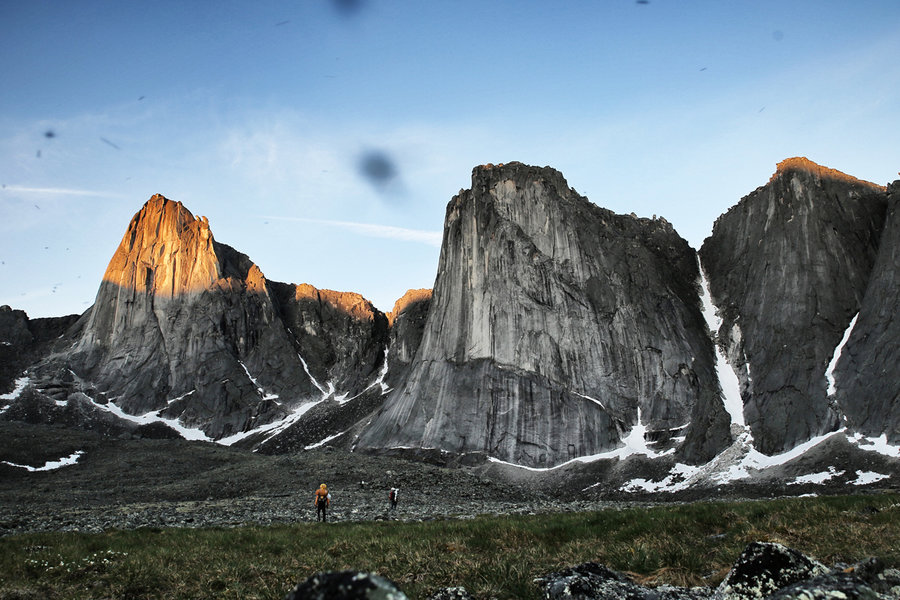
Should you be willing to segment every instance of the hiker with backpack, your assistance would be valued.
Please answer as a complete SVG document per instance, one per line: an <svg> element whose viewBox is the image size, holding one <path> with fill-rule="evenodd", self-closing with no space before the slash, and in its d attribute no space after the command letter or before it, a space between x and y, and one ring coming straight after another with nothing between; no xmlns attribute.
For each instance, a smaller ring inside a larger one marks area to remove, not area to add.
<svg viewBox="0 0 900 600"><path fill-rule="evenodd" d="M317 521L326 522L326 510L330 504L330 494L328 491L326 484L322 483L315 493L314 498L314 504L317 510Z"/></svg>
<svg viewBox="0 0 900 600"><path fill-rule="evenodd" d="M390 509L391 511L395 510L397 506L399 489L392 487L390 490L389 495Z"/></svg>

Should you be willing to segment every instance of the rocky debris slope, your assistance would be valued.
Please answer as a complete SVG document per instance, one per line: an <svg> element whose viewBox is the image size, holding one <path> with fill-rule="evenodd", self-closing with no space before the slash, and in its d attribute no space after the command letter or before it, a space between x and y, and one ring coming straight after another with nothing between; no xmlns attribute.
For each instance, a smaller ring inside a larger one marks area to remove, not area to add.
<svg viewBox="0 0 900 600"><path fill-rule="evenodd" d="M576 193L557 170L514 163L474 168L471 189L461 191L448 205L437 279L421 345L406 377L390 395L381 413L361 437L360 448L404 446L462 452L481 451L500 459L528 466L552 466L573 458L614 450L633 429L647 430L645 438L660 451L677 446L688 460L707 460L730 443L728 415L724 411L714 367L714 352L701 311L695 253L665 220L640 219L603 210Z"/></svg>
<svg viewBox="0 0 900 600"><path fill-rule="evenodd" d="M539 577L535 581L546 600L742 600L818 598L886 600L900 598L900 570L887 568L874 558L855 565L837 565L829 569L817 561L780 544L754 542L747 547L737 560L723 582L716 588L698 587L690 588L662 585L652 588L637 584L631 577L596 563L587 563ZM318 573L298 585L285 596L285 600L324 598L344 600L361 600L379 598L406 599L406 595L392 582L378 575L356 571ZM472 596L462 587L439 589L429 596L427 600L471 600Z"/></svg>
<svg viewBox="0 0 900 600"><path fill-rule="evenodd" d="M884 188L817 165L801 157L782 161L769 183L747 196L716 221L712 234L699 249L703 267L708 277L711 294L723 320L717 335L742 383L745 423L750 427L757 450L773 455L838 427L840 414L828 392L826 371L848 325L863 304L865 293L879 250L886 205Z"/></svg>

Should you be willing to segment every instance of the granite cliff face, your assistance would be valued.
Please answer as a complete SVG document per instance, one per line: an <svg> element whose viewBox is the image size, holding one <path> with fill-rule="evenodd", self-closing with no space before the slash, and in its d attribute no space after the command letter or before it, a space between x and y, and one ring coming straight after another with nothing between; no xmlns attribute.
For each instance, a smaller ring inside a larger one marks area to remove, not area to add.
<svg viewBox="0 0 900 600"><path fill-rule="evenodd" d="M70 367L78 378L93 383L101 400L111 401L128 414L141 415L153 412L181 422L184 426L201 429L210 437L219 438L245 431L255 421L262 423L284 416L283 401L293 404L313 397L316 393L283 328L277 326L275 309L268 294L264 275L246 256L214 241L206 219L196 218L181 204L156 195L133 218L106 271L84 332L70 359Z"/></svg>
<svg viewBox="0 0 900 600"><path fill-rule="evenodd" d="M360 447L407 446L461 452L483 452L500 459L530 466L552 466L573 458L615 450L632 430L647 428L646 442L658 442L660 449L680 445L683 454L695 460L707 459L730 442L728 417L723 408L714 369L714 352L701 312L695 253L667 222L618 215L595 206L569 188L564 178L556 170L515 164L478 167L473 172L471 189L462 191L449 202L437 279L420 347L405 379L389 396L381 413L361 437Z"/></svg>
<svg viewBox="0 0 900 600"><path fill-rule="evenodd" d="M131 415L167 419L216 439L237 435L289 417L298 407L335 393L354 393L365 387L367 379L376 376L383 361L386 319L360 296L268 282L258 267L244 255L214 240L206 219L196 218L181 204L156 195L134 217L108 267L96 299L74 348L37 370L50 377L68 370L68 395Z"/></svg>
<svg viewBox="0 0 900 600"><path fill-rule="evenodd" d="M900 312L900 181L896 181L887 188L889 192L886 222L870 277L856 321L834 370L835 384L833 394L844 417L844 423L851 431L870 437L885 436L889 444L900 445L900 389L898 369L900 362L900 321L897 317Z"/></svg>
<svg viewBox="0 0 900 600"><path fill-rule="evenodd" d="M374 452L414 450L427 459L445 460L449 453L470 465L488 457L529 467L554 467L576 458L602 458L610 478L618 458L640 454L617 472L624 486L678 487L761 464L757 450L771 456L843 426L851 444L870 451L876 437L900 445L900 401L897 368L900 357L898 254L900 181L886 189L796 157L780 163L773 178L720 217L698 255L722 326L712 333L701 307L702 279L697 254L665 220L613 214L577 194L558 171L515 163L474 168L471 187L449 201L435 290L411 290L385 315L358 294L269 281L248 257L214 239L205 218L196 218L179 203L154 195L133 218L106 272L93 307L81 317L29 320L23 312L0 306L0 419L50 423L144 437L194 436L274 454L331 444ZM735 371L740 399L724 394L722 380ZM658 480L636 477L651 463Z"/></svg>
<svg viewBox="0 0 900 600"><path fill-rule="evenodd" d="M860 311L879 248L885 213L884 188L820 166L800 157L783 161L767 185L757 189L716 221L713 232L700 249L701 262L708 276L711 294L723 320L718 335L741 382L745 418L757 449L771 455L839 427L842 412L828 392L826 370L853 316ZM892 268L880 269L890 279ZM883 311L883 306L872 306L872 311Z"/></svg>

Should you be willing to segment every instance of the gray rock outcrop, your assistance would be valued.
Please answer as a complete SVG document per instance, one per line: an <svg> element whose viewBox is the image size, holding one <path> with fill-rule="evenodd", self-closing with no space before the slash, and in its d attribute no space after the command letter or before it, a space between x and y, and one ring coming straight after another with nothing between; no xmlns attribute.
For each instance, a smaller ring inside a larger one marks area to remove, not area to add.
<svg viewBox="0 0 900 600"><path fill-rule="evenodd" d="M535 582L542 590L545 600L700 600L713 597L713 591L708 588L685 588L666 585L650 588L635 583L631 577L600 564L590 562L535 578Z"/></svg>
<svg viewBox="0 0 900 600"><path fill-rule="evenodd" d="M741 382L745 419L752 432L756 448L767 454L777 453L838 427L840 413L827 394L826 369L851 319L860 310L878 253L886 206L884 188L820 166L802 158L783 160L768 184L755 190L716 221L713 231L700 250L703 267L709 279L711 294L723 320L718 336Z"/></svg>
<svg viewBox="0 0 900 600"><path fill-rule="evenodd" d="M838 405L846 418L844 422L850 430L871 437L885 436L889 444L900 445L900 386L897 381L900 362L900 321L897 317L900 312L900 181L896 181L890 187L886 222L868 286L855 324L835 369L835 394Z"/></svg>
<svg viewBox="0 0 900 600"><path fill-rule="evenodd" d="M23 310L15 310L5 305L0 307L0 394L13 392L16 386L16 380L28 366L38 361L62 344L61 340L70 330L75 329L79 319L78 314L61 317L30 319Z"/></svg>
<svg viewBox="0 0 900 600"><path fill-rule="evenodd" d="M401 298L397 300L391 312L387 314L391 327L388 357L389 370L386 375L385 383L390 387L394 387L402 380L413 361L420 345L432 299L432 289L416 289L407 291Z"/></svg>
<svg viewBox="0 0 900 600"><path fill-rule="evenodd" d="M353 571L333 572L318 573L300 584L293 590L285 596L285 600L406 600L407 596L397 588L394 583L376 574Z"/></svg>
<svg viewBox="0 0 900 600"><path fill-rule="evenodd" d="M220 439L287 418L297 407L342 392L349 395L363 390L381 370L387 333L387 319L360 296L270 282L248 257L214 240L206 218L196 218L181 204L156 195L133 218L106 271L96 299L74 348L50 359L35 372L52 381L60 372L71 374L66 401L75 400L106 406L112 403L126 414L177 420L181 426L202 430L209 438Z"/></svg>
<svg viewBox="0 0 900 600"><path fill-rule="evenodd" d="M636 600L738 600L839 598L877 600L898 597L900 573L893 569L887 569L877 559L870 559L853 566L839 566L829 569L817 561L799 552L776 543L752 542L740 555L725 578L717 588L701 587L687 588L665 585L650 587L637 584L628 576L596 563L587 563L539 577L535 580L547 600L618 600L624 598Z"/></svg>
<svg viewBox="0 0 900 600"><path fill-rule="evenodd" d="M437 278L421 344L404 380L387 398L384 409L359 440L362 448L403 446L440 449L458 453L475 451L527 466L552 466L573 458L614 450L634 427L647 427L646 441L668 447L687 437L681 451L690 459L706 460L731 441L713 365L715 354L700 310L696 254L666 221L618 215L598 207L572 190L557 170L512 164L474 168L471 189L461 191L448 205Z"/></svg>

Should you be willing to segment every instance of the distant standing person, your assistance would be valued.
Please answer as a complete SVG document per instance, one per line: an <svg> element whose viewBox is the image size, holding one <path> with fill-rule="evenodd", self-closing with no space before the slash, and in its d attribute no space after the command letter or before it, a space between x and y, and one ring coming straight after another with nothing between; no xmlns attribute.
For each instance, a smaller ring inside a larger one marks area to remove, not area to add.
<svg viewBox="0 0 900 600"><path fill-rule="evenodd" d="M399 489L391 487L389 494L390 510L395 510L397 506Z"/></svg>
<svg viewBox="0 0 900 600"><path fill-rule="evenodd" d="M326 511L330 504L330 496L326 484L322 483L315 493L314 498L314 504L317 510L317 521L326 522Z"/></svg>

